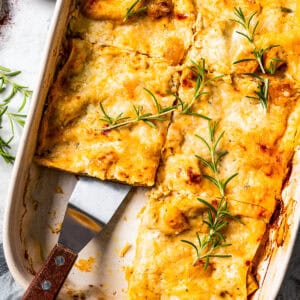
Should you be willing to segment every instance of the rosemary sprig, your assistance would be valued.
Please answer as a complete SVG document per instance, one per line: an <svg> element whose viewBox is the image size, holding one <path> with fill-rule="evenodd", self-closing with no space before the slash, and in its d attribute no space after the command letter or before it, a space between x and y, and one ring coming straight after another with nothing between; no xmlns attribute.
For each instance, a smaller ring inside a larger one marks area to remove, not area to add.
<svg viewBox="0 0 300 300"><path fill-rule="evenodd" d="M125 116L121 113L116 117L112 117L108 115L104 108L102 104L100 104L100 108L103 114L103 118L99 119L107 123L108 126L102 128L99 130L104 131L114 129L130 125L137 123L141 121L145 122L148 125L153 128L158 128L154 122L155 121L167 121L166 115L177 109L178 105L171 105L167 107L162 107L154 94L148 89L144 88L145 91L150 95L153 100L156 107L157 113L153 114L153 113L143 113L143 107L139 106L133 105L135 116L134 118Z"/></svg>
<svg viewBox="0 0 300 300"><path fill-rule="evenodd" d="M132 17L140 15L146 12L147 10L147 6L143 6L137 9L135 9L137 5L141 2L143 1L141 0L136 0L127 10L126 14L124 18L124 21L127 21Z"/></svg>
<svg viewBox="0 0 300 300"><path fill-rule="evenodd" d="M247 98L256 100L260 102L262 106L266 111L268 102L269 94L269 80L268 78L264 78L254 73L245 73L245 75L248 75L258 79L258 90L254 91L254 92L257 96L258 97L250 96L246 96Z"/></svg>
<svg viewBox="0 0 300 300"><path fill-rule="evenodd" d="M204 165L209 169L211 174L204 174L203 176L218 188L219 194L218 200L219 200L217 207L215 207L204 199L199 198L197 199L207 207L208 219L203 221L209 227L209 232L202 239L197 231L196 235L197 239L197 244L187 240L183 240L181 241L191 246L195 249L196 255L195 263L205 260L204 268L206 270L209 265L210 258L215 257L220 257L222 258L231 257L231 255L221 255L216 253L217 249L230 246L231 244L226 243L226 238L223 231L227 226L229 224L228 219L240 221L232 215L228 209L228 205L225 194L227 185L239 174L235 173L229 177L224 179L220 179L219 172L219 165L222 159L228 152L219 150L219 144L224 135L224 130L217 138L216 133L218 122L208 121L209 137L208 141L204 138L198 135L196 135L208 149L210 156L209 160L197 155L196 156L201 162Z"/></svg>
<svg viewBox="0 0 300 300"><path fill-rule="evenodd" d="M116 125L122 121L129 119L129 117L123 117L123 113L121 113L116 117L115 118L108 115L105 110L102 103L100 101L100 108L104 116L105 117L99 119L107 123L111 126L112 126Z"/></svg>
<svg viewBox="0 0 300 300"><path fill-rule="evenodd" d="M209 175L205 174L203 176L207 179L211 181L218 189L221 197L225 197L225 191L226 187L231 180L239 174L236 173L224 180L219 179L219 165L222 159L229 151L218 151L218 147L220 142L224 135L224 130L216 139L216 130L219 122L210 121L208 122L209 134L209 141L207 141L202 137L196 134L196 137L200 139L204 144L208 148L210 156L210 161L207 160L200 156L196 155L197 158L206 166L212 171L213 175Z"/></svg>
<svg viewBox="0 0 300 300"><path fill-rule="evenodd" d="M124 113L121 113L115 117L108 115L104 108L102 103L100 103L100 108L102 112L103 116L100 120L104 122L108 125L99 130L104 131L126 126L142 121L154 128L157 128L153 120L159 121L163 121L167 120L165 116L169 113L176 110L178 108L180 108L180 114L195 116L200 117L209 121L212 119L202 114L193 111L193 106L196 101L203 95L208 94L208 92L204 91L204 87L211 82L223 77L223 75L218 76L211 78L207 78L205 66L205 59L202 58L198 63L191 61L192 66L190 66L190 70L195 74L196 78L196 82L194 94L191 103L184 102L177 93L171 94L177 99L177 104L172 105L164 108L161 105L158 101L155 95L149 90L145 88L143 89L150 95L153 100L157 110L157 114L147 113L143 113L143 106L138 106L132 105L135 113L135 118L124 116Z"/></svg>
<svg viewBox="0 0 300 300"><path fill-rule="evenodd" d="M266 70L263 65L263 55L269 50L276 47L279 47L279 45L272 45L268 47L264 48L258 48L255 43L255 36L259 23L259 21L254 22L254 17L256 16L257 12L255 12L247 19L244 14L241 8L239 7L240 8L235 7L234 9L234 13L237 18L238 19L232 19L230 20L239 24L244 28L246 32L236 31L237 33L245 38L250 42L253 47L253 53L254 57L250 58L246 58L239 60L235 61L234 64L240 63L246 61L257 60L259 66L262 73L266 75Z"/></svg>
<svg viewBox="0 0 300 300"><path fill-rule="evenodd" d="M197 100L203 95L208 94L208 92L203 91L204 87L209 83L218 79L224 76L225 75L221 75L211 78L207 79L207 72L204 58L201 58L199 62L198 63L192 60L191 61L192 65L190 69L194 74L196 77L196 82L194 94L193 98L190 104L185 107L181 112L185 114L191 110L196 100Z"/></svg>
<svg viewBox="0 0 300 300"><path fill-rule="evenodd" d="M185 102L180 98L178 94L175 93L171 94L175 97L178 102L178 106L180 109L180 114L187 115L189 115L199 117L208 120L208 121L212 119L203 114L197 113L192 110L192 107L194 103L192 105L189 103Z"/></svg>
<svg viewBox="0 0 300 300"><path fill-rule="evenodd" d="M207 71L205 67L205 59L201 58L199 62L194 62L196 61L191 60L191 64L192 64L189 68L194 74L196 77L196 81L194 94L191 102L189 103L185 102L180 98L178 94L173 94L176 99L177 99L179 106L180 110L181 109L180 113L186 115L190 115L199 117L203 118L207 120L211 120L210 118L204 115L199 113L193 112L193 106L198 99L203 95L208 94L208 92L204 91L205 86L209 84L209 83L218 79L224 76L224 75L215 76L215 77L207 79Z"/></svg>
<svg viewBox="0 0 300 300"><path fill-rule="evenodd" d="M272 75L274 75L276 73L278 64L280 62L284 62L284 61L278 58L272 58L270 64L268 69L267 67L268 72Z"/></svg>
<svg viewBox="0 0 300 300"><path fill-rule="evenodd" d="M278 62L282 62L282 60L278 58L272 58L269 68L264 67L263 62L263 57L266 52L271 49L280 46L278 45L271 45L265 48L257 48L255 41L255 35L260 21L255 21L254 18L258 12L255 12L247 19L244 14L240 7L234 7L234 13L237 19L231 19L231 21L235 22L241 25L245 30L245 32L235 31L240 35L248 40L253 47L253 57L248 58L244 58L233 62L233 64L237 64L243 62L256 60L258 63L261 72L265 75L268 71L272 75L274 75L277 69ZM258 90L254 92L258 97L247 96L247 98L255 99L259 101L264 109L267 109L269 94L269 79L261 77L255 73L245 73L245 74L259 79Z"/></svg>
<svg viewBox="0 0 300 300"><path fill-rule="evenodd" d="M28 99L32 94L32 91L29 90L28 87L20 85L12 80L12 77L19 75L22 71L12 71L9 69L2 66L0 66L0 93L2 93L7 90L7 89L10 85L11 89L11 90L8 96L1 101L0 106L3 107L10 102L14 96L18 93L24 94L23 95L23 100L21 104L18 109L18 112L22 111Z"/></svg>
<svg viewBox="0 0 300 300"><path fill-rule="evenodd" d="M25 106L29 97L31 96L32 92L25 86L19 84L15 82L12 78L20 74L20 71L13 71L0 65L0 96L5 93L6 96L0 98L0 129L3 129L2 125L4 117L8 119L10 126L11 137L6 140L0 136L0 154L6 163L12 163L14 160L14 156L10 154L11 147L10 145L15 135L15 124L22 126L24 126L26 115L22 114L21 113ZM13 99L18 93L22 94L23 98L21 103L18 108L17 113L13 113L9 111L9 105Z"/></svg>

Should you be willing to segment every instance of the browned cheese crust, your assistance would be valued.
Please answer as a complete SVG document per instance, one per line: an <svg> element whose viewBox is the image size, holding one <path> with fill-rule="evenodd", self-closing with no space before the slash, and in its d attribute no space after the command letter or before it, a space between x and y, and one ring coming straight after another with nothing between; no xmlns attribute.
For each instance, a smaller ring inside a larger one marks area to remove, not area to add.
<svg viewBox="0 0 300 300"><path fill-rule="evenodd" d="M70 56L51 89L41 127L36 159L39 164L104 179L115 180L135 185L155 185L148 193L149 198L141 215L141 222L136 247L136 254L129 277L128 299L175 300L245 299L258 288L253 269L253 261L281 195L283 182L288 173L288 166L299 138L300 108L299 96L300 76L300 9L298 1L233 1L152 0L147 1L87 0L82 2L81 9L73 14L69 25L74 38ZM211 257L205 270L203 260L195 261L195 249L181 240L198 244L196 232L202 241L208 234L208 206L196 199L200 197L216 208L220 200L218 188L207 179L212 170L196 156L209 160L211 154L198 136L209 141L208 121L194 114L202 114L218 122L217 135L224 132L218 148L229 152L219 161L218 178L227 178L233 174L238 174L226 187L225 198L231 215L241 221L230 219L221 231L229 245L218 249L213 253L226 257ZM163 107L182 101L187 104L192 103L193 115L182 114L180 106L163 121L155 121L156 129L143 122L119 128L103 131L108 124L101 120L103 113L100 108L101 102L109 114L115 117L122 113L126 116L134 117L133 103L154 114L157 108L151 96L143 88L151 90ZM239 23L233 21L235 7L241 7L246 17L259 21L255 36L255 47L266 50L261 63L266 70L277 59L276 72L263 74L256 59L237 63L232 62L253 56L253 44L236 31L244 31ZM200 98L194 99L197 81L193 67L205 60L205 78L214 79L205 84ZM266 110L256 98L261 79L244 73L255 73L268 82L268 100ZM130 8L138 14L129 16Z"/></svg>

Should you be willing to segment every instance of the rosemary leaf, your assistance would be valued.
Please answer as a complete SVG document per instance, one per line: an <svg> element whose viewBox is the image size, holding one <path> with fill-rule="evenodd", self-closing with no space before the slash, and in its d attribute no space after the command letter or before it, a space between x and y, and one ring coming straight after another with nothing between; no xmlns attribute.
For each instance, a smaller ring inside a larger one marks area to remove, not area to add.
<svg viewBox="0 0 300 300"><path fill-rule="evenodd" d="M136 0L127 10L126 14L124 18L124 21L128 21L131 17L137 16L143 14L147 11L147 7L145 6L139 7L141 8L136 9L136 6L143 0Z"/></svg>
<svg viewBox="0 0 300 300"><path fill-rule="evenodd" d="M6 67L0 66L0 129L3 129L2 125L4 118L7 118L10 126L10 137L6 140L0 135L0 154L4 161L8 163L13 163L15 157L10 153L11 149L10 145L15 136L15 125L24 126L25 122L26 115L21 113L25 106L32 93L27 87L19 84L14 81L13 78L21 73L21 71L13 71ZM9 110L9 106L11 102L18 93L23 95L22 101L17 110L17 113L11 112Z"/></svg>
<svg viewBox="0 0 300 300"><path fill-rule="evenodd" d="M265 53L269 50L273 48L279 47L279 45L271 45L265 48L258 48L255 42L255 35L260 21L254 21L254 17L256 16L257 12L255 12L247 19L244 14L240 7L234 9L234 13L237 19L231 19L231 21L235 22L242 26L245 30L245 32L235 31L240 35L245 38L249 41L253 48L253 58L246 58L235 61L232 63L235 64L255 60L257 61L260 71L264 74L269 73L272 75L274 75L277 69L278 62L283 62L278 58L272 58L269 68L265 67L263 64L263 58ZM247 75L258 78L260 81L258 84L258 90L254 91L257 97L247 96L247 98L254 99L258 100L261 104L264 109L267 110L268 103L269 97L269 79L263 78L255 73L244 73Z"/></svg>
<svg viewBox="0 0 300 300"><path fill-rule="evenodd" d="M100 131L105 131L127 126L140 122L143 122L153 128L158 128L154 122L155 121L167 121L167 115L176 110L179 105L171 105L166 107L162 107L155 95L148 89L144 88L144 89L151 97L155 105L157 111L158 112L154 114L149 112L145 112L142 106L133 105L133 109L135 114L134 118L128 116L124 116L122 112L116 117L110 116L106 111L102 103L100 103L100 107L103 117L99 119L107 124L107 126L101 128Z"/></svg>
<svg viewBox="0 0 300 300"><path fill-rule="evenodd" d="M200 261L204 261L204 271L208 268L211 257L226 258L231 257L231 255L223 255L216 253L217 249L231 246L231 244L226 243L226 237L223 232L229 224L229 220L240 221L230 213L227 208L228 205L225 194L227 185L239 174L235 173L227 178L223 179L219 179L219 165L222 158L228 153L226 150L220 151L218 149L220 142L224 135L224 131L218 136L216 135L218 122L208 121L209 141L200 136L196 135L204 144L207 148L210 154L210 161L200 156L196 155L200 162L210 169L211 174L204 174L203 177L210 181L214 185L218 188L219 194L217 208L204 199L198 197L198 201L205 205L207 209L207 219L203 219L203 223L207 225L209 230L201 239L199 232L196 232L197 244L187 240L181 240L185 243L193 248L196 253L196 258L194 264Z"/></svg>

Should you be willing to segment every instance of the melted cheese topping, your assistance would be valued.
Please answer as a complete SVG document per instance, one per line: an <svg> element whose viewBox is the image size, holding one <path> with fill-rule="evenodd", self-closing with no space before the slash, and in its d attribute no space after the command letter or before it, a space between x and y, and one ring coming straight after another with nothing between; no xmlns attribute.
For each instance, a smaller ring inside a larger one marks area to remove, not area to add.
<svg viewBox="0 0 300 300"><path fill-rule="evenodd" d="M196 242L194 232L192 231L186 231L180 235L167 235L162 233L158 230L149 230L146 224L141 225L137 248L134 270L129 283L129 299L182 299L186 300L195 299L207 300L216 299L247 299L246 281L248 268L259 244L257 241L261 239L265 230L265 225L263 221L246 218L242 218L244 225L236 223L231 223L228 228L227 233L227 242L233 245L222 249L219 254L231 254L232 258L212 258L210 267L204 272L203 263L193 265L194 256L191 248L183 244L180 240L185 239ZM204 231L200 231L200 236L203 237Z"/></svg>
<svg viewBox="0 0 300 300"><path fill-rule="evenodd" d="M102 19L111 19L120 20L124 19L125 13L126 15L127 10L134 2L131 0L105 0L99 1L91 0L87 0L83 2L82 8L85 14L90 17L92 18L101 20ZM141 7L141 3L136 6L137 9Z"/></svg>
<svg viewBox="0 0 300 300"><path fill-rule="evenodd" d="M173 8L172 17L168 16L155 19L150 16L142 16L132 21L122 22L124 18L125 13L122 6L129 7L127 1L92 1L95 6L102 6L111 3L112 7L114 2L122 2L122 5L115 6L115 11L109 15L112 16L120 10L121 17L118 21L107 18L102 22L84 17L83 15L75 15L71 23L72 31L76 34L93 43L97 43L103 45L112 45L124 49L132 50L149 55L152 57L158 57L163 58L173 65L177 65L181 62L192 42L193 32L192 30L196 13L192 0L175 0L172 6ZM106 11L102 9L91 8L92 14L96 19L102 18L104 12ZM132 4L132 0L128 1Z"/></svg>
<svg viewBox="0 0 300 300"><path fill-rule="evenodd" d="M70 26L72 33L83 40L73 40L71 56L59 75L51 90L40 133L37 161L41 164L105 179L122 181L130 184L153 185L157 166L156 186L148 192L149 199L144 209L136 247L136 255L129 278L128 299L188 300L245 299L257 289L256 279L251 272L253 260L281 194L282 187L294 149L299 140L300 112L299 90L300 70L299 1L243 0L202 1L182 0L151 0L138 2L136 8L159 4L172 5L172 12L164 15L149 13L124 21L125 14L134 1L90 0L83 2L82 11L74 13ZM221 78L205 86L205 93L193 106L193 110L219 121L219 133L225 132L219 147L228 151L219 166L220 178L226 178L235 173L239 173L225 189L228 208L232 215L241 219L242 224L231 220L223 232L230 246L218 249L217 254L232 256L227 258L211 257L208 269L204 270L202 261L194 264L194 249L180 240L196 241L196 231L202 238L209 231L206 223L207 209L197 198L202 198L214 205L219 191L202 175L210 172L194 155L209 159L209 153L197 135L208 138L208 120L175 112L171 121L157 122L157 130L142 123L107 132L98 131L103 125L99 102L103 103L108 112L116 117L121 111L126 115L133 116L132 104L141 105L148 111L155 111L154 102L142 88L146 87L156 94L163 106L170 105L174 100L169 91L177 92L182 100L188 103L193 99L196 82L191 70L191 61L197 62L205 58L208 79L221 74ZM264 110L258 101L247 96L256 97L258 80L243 73L259 71L257 61L248 61L237 64L233 62L253 55L253 46L237 32L242 27L231 19L235 18L234 7L241 7L247 18L256 12L255 19L259 21L255 43L258 48L281 45L266 51L262 62L267 69L274 57L282 60L275 75L265 74L270 80L268 110Z"/></svg>
<svg viewBox="0 0 300 300"><path fill-rule="evenodd" d="M149 199L143 214L132 275L129 280L129 299L245 299L258 288L255 279L251 272L251 265L276 205L281 196L282 185L288 170L288 165L298 139L298 129L300 125L298 63L300 55L299 40L295 22L295 1L282 2L278 1L233 1L196 1L198 11L194 41L187 54L182 73L179 94L182 100L191 102L195 89L195 82L190 70L190 60L197 61L201 58L205 58L209 79L220 74L226 75L206 86L206 94L193 106L193 111L204 114L219 121L220 132L225 131L219 148L229 150L220 165L220 178L225 178L237 172L238 176L230 182L226 190L228 208L233 215L242 219L244 226L232 221L224 232L227 242L233 245L220 250L219 254L232 254L231 258L213 258L208 270L204 272L202 262L193 267L194 249L188 245L181 243L182 239L197 243L195 232L200 233L201 239L208 229L203 221L207 218L207 208L196 199L200 197L213 205L218 191L202 174L209 174L209 170L195 158L196 154L209 160L208 151L196 134L208 139L207 121L197 117L186 116L175 113L168 132L157 177L157 184L149 193ZM248 42L235 32L239 26L228 19L234 18L233 11L234 6L241 6L247 16L256 11L260 24L256 43L264 48L274 44L281 44L280 48L266 53L263 63L267 66L273 56L282 58L287 66L270 78L268 111L266 112L256 100L247 99L247 95L254 96L257 89L257 81L241 73L254 72L257 68L257 62L249 62L233 65L233 61L247 57L251 54L252 49ZM290 8L291 12L285 12L284 7ZM290 30L295 33L291 37Z"/></svg>
<svg viewBox="0 0 300 300"><path fill-rule="evenodd" d="M173 79L177 70L161 60L148 58L147 56L121 50L114 47L105 47L92 45L88 42L79 40L73 40L72 52L68 61L61 72L51 91L41 127L36 159L38 163L76 173L86 174L101 179L108 179L126 182L133 185L153 185L162 147L166 136L168 121L157 122L157 130L142 122L121 130L101 131L105 123L100 120L103 116L99 103L103 104L108 114L116 116L123 112L124 116L134 116L133 105L142 106L145 112L156 112L155 105L151 97L143 88L147 88L157 95L162 107L172 104L174 98L169 95L169 91L175 83Z"/></svg>

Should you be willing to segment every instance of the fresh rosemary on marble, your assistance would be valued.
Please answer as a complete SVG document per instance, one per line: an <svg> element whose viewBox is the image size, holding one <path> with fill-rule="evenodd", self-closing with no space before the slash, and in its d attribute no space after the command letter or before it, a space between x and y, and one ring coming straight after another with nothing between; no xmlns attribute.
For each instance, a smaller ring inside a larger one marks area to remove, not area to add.
<svg viewBox="0 0 300 300"><path fill-rule="evenodd" d="M204 261L204 267L205 271L209 267L210 258L214 257L218 257L222 258L231 257L231 255L221 255L216 252L217 249L230 246L231 244L226 243L226 238L224 234L224 230L228 225L230 219L241 222L237 218L232 215L228 209L228 204L226 198L226 186L239 174L235 173L227 178L221 180L219 173L219 165L222 159L228 152L219 150L219 145L224 135L224 130L218 137L216 134L218 122L212 121L208 121L209 139L207 140L201 136L196 135L208 149L210 158L209 159L196 155L200 162L209 169L209 173L203 175L203 177L210 181L213 185L217 187L219 193L218 200L216 207L211 204L202 198L197 199L206 206L208 217L203 222L208 226L209 232L201 238L199 232L196 232L197 243L186 240L181 241L193 247L196 253L196 259L194 264L200 261Z"/></svg>
<svg viewBox="0 0 300 300"><path fill-rule="evenodd" d="M255 21L255 17L257 13L256 11L247 19L240 7L234 7L234 13L237 19L231 19L231 21L235 22L242 26L245 31L244 32L236 31L238 34L247 39L253 48L253 57L244 58L233 62L233 64L236 64L248 61L252 61L256 60L259 66L259 68L262 74L271 73L269 74L274 75L277 69L278 63L283 61L280 59L275 57L271 59L269 69L263 65L263 58L265 53L273 48L279 47L279 45L271 45L265 48L258 48L255 42L255 38L256 32L260 21ZM259 101L264 109L267 109L269 94L269 79L262 76L260 76L255 73L245 73L245 75L249 75L258 79L258 89L255 93L257 97L247 96L247 98L255 99Z"/></svg>
<svg viewBox="0 0 300 300"><path fill-rule="evenodd" d="M8 163L13 163L15 157L10 153L11 147L11 143L15 136L15 125L17 124L21 126L24 126L26 115L21 113L26 105L28 99L32 93L27 87L19 84L14 81L13 78L21 73L20 71L13 71L5 67L0 66L0 129L4 129L2 125L4 118L8 119L10 127L10 136L7 140L2 136L0 136L0 154L4 161ZM9 109L9 105L14 98L18 94L22 94L23 98L21 103L16 113L10 112Z"/></svg>
<svg viewBox="0 0 300 300"><path fill-rule="evenodd" d="M146 12L147 10L147 6L141 6L141 7L136 9L136 6L140 4L143 1L141 0L137 0L128 8L124 18L124 21L127 21L132 17L140 15Z"/></svg>

